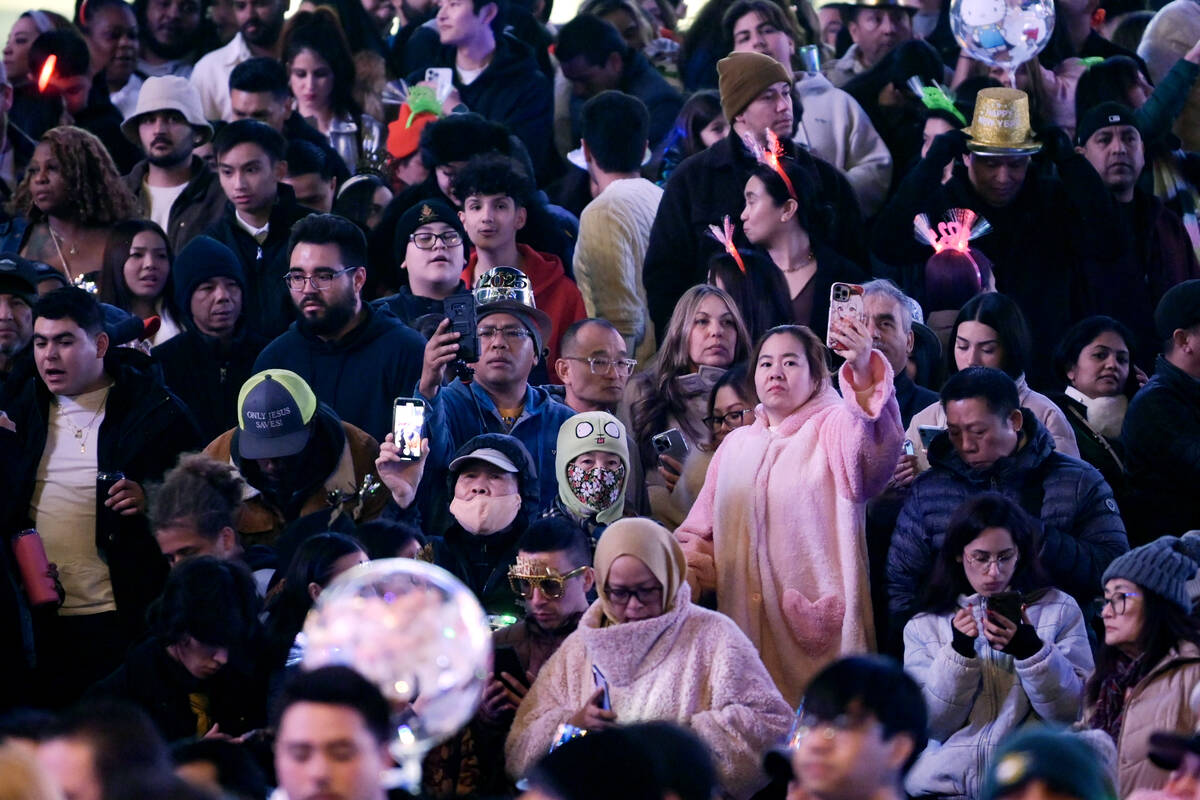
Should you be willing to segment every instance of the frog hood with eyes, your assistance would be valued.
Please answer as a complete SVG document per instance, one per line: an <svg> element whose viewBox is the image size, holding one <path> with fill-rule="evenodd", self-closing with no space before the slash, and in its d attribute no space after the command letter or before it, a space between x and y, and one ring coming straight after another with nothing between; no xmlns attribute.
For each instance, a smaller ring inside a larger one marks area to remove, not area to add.
<svg viewBox="0 0 1200 800"><path fill-rule="evenodd" d="M624 425L613 415L602 411L578 413L565 421L559 430L555 465L559 502L569 514L579 519L595 518L598 523L607 524L621 518L623 513L629 461L627 434ZM596 467L585 469L572 464L578 456L595 450L615 454L622 462L618 471Z"/></svg>

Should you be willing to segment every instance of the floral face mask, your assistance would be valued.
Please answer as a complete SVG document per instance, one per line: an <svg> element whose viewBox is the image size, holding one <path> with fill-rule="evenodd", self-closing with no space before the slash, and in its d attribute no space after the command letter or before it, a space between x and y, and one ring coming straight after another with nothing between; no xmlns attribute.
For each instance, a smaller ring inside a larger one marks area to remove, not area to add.
<svg viewBox="0 0 1200 800"><path fill-rule="evenodd" d="M614 469L599 467L584 468L572 463L567 465L566 476L572 492L581 503L596 512L600 512L610 508L617 502L623 489L627 470L623 464Z"/></svg>

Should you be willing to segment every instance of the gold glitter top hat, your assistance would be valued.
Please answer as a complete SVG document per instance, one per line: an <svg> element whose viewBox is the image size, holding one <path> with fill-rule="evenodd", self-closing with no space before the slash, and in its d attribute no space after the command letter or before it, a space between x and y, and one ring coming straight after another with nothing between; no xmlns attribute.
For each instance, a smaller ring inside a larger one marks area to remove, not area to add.
<svg viewBox="0 0 1200 800"><path fill-rule="evenodd" d="M971 137L967 144L969 151L982 155L1010 156L1031 154L1041 150L1042 144L1034 141L1031 129L1028 95L1020 90L1005 88L988 88L980 91L976 98L972 125L963 131Z"/></svg>

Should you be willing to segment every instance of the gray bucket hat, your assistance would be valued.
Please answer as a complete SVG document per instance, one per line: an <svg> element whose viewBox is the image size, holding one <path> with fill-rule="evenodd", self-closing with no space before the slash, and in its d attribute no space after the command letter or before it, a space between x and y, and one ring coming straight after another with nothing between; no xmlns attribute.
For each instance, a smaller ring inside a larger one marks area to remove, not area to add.
<svg viewBox="0 0 1200 800"><path fill-rule="evenodd" d="M155 76L147 79L142 85L135 110L121 124L121 132L132 142L140 147L141 143L138 133L138 118L143 115L164 110L178 111L201 136L199 144L205 144L213 135L212 127L204 116L198 92L187 79L177 76Z"/></svg>

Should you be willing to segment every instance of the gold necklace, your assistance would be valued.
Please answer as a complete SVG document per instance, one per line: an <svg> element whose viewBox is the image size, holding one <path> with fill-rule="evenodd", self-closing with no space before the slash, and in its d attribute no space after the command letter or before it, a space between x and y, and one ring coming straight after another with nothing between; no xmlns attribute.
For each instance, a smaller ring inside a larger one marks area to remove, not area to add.
<svg viewBox="0 0 1200 800"><path fill-rule="evenodd" d="M80 450L81 454L86 454L86 442L85 435L89 432L96 421L100 412L104 409L112 386L109 386L101 402L94 413L89 423L83 428L77 427L69 418L63 408L61 402L57 405L60 417L65 424L72 430L74 438L80 442Z"/></svg>
<svg viewBox="0 0 1200 800"><path fill-rule="evenodd" d="M46 223L58 256L61 262L69 280L74 282L75 278L72 274L70 266L64 254L60 245L60 239L65 242L65 238L55 231L48 219ZM78 251L74 245L70 245L68 250L71 255L76 255Z"/></svg>
<svg viewBox="0 0 1200 800"><path fill-rule="evenodd" d="M782 270L786 273L794 273L803 270L813 263L815 259L815 255L811 247L810 248L808 254L804 261L797 266L790 268L785 268Z"/></svg>

